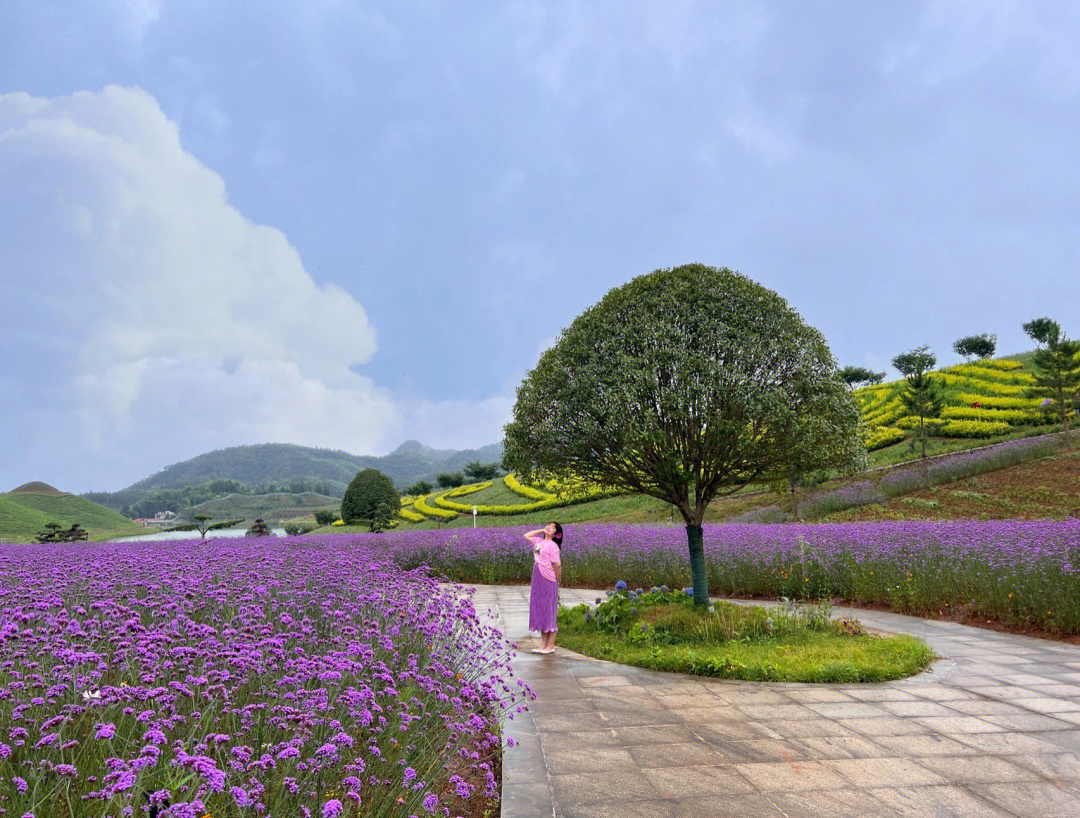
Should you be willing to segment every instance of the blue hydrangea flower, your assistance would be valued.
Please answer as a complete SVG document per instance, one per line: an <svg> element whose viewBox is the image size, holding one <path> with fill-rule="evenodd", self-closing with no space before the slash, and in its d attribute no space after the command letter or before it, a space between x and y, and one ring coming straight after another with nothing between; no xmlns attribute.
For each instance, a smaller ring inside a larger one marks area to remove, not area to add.
<svg viewBox="0 0 1080 818"><path fill-rule="evenodd" d="M627 587L627 583L623 580L619 580L615 586L615 590L618 592L626 591Z"/></svg>
<svg viewBox="0 0 1080 818"><path fill-rule="evenodd" d="M660 591L665 594L670 592L670 590L669 586L665 584L660 587Z"/></svg>

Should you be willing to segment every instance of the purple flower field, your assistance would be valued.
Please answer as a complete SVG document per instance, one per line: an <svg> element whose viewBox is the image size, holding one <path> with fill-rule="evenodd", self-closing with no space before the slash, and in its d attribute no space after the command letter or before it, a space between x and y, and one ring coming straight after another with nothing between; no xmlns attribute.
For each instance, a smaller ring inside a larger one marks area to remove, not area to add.
<svg viewBox="0 0 1080 818"><path fill-rule="evenodd" d="M0 811L7 816L202 816L480 815L498 795L499 720L519 710L532 693L514 677L500 633L480 622L470 602L420 573L400 570L356 537L68 546L4 546L0 550Z"/></svg>
<svg viewBox="0 0 1080 818"><path fill-rule="evenodd" d="M704 547L712 594L773 597L841 599L857 604L887 604L894 610L936 616L954 612L989 618L1011 625L1032 625L1054 633L1080 633L1080 519L1060 521L974 521L819 524L705 524ZM633 586L685 587L690 581L685 529L599 524L566 526L563 553L564 585L608 588L621 579ZM457 581L494 583L526 582L530 556L518 529L421 530L362 536L378 544L404 568L425 565Z"/></svg>

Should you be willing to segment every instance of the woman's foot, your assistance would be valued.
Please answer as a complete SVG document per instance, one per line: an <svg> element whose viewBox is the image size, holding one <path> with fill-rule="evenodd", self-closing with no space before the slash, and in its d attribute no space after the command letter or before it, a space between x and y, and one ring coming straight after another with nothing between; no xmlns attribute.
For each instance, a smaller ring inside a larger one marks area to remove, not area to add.
<svg viewBox="0 0 1080 818"><path fill-rule="evenodd" d="M534 652L540 654L545 655L554 653L554 649L552 646L551 648L539 649L535 649Z"/></svg>

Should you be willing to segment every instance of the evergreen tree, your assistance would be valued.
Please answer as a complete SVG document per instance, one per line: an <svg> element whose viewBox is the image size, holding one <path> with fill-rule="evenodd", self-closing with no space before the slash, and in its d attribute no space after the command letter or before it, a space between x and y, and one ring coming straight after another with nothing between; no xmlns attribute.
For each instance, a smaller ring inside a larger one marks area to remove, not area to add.
<svg viewBox="0 0 1080 818"><path fill-rule="evenodd" d="M385 517L379 511L380 505L384 504L392 510L391 517L400 507L400 496L389 477L376 469L370 468L358 472L349 485L342 500L341 517L345 525L367 524L371 531L375 531L377 526Z"/></svg>
<svg viewBox="0 0 1080 818"><path fill-rule="evenodd" d="M939 416L944 397L942 385L937 379L932 378L930 372L936 364L936 357L926 345L894 357L891 364L905 376L906 388L901 395L901 400L909 412L919 418L919 425L916 431L916 438L921 444L921 457L926 458L926 429L925 420Z"/></svg>
<svg viewBox="0 0 1080 818"><path fill-rule="evenodd" d="M1034 386L1028 390L1028 395L1049 400L1048 408L1063 424L1066 448L1070 448L1070 417L1075 411L1075 405L1080 394L1080 341L1068 339L1062 331L1058 323L1048 318L1043 317L1024 324L1023 329L1040 346L1033 356L1034 374Z"/></svg>
<svg viewBox="0 0 1080 818"><path fill-rule="evenodd" d="M997 336L992 334L982 333L960 338L955 341L953 347L956 353L967 359L974 357L981 359L990 358L996 350Z"/></svg>

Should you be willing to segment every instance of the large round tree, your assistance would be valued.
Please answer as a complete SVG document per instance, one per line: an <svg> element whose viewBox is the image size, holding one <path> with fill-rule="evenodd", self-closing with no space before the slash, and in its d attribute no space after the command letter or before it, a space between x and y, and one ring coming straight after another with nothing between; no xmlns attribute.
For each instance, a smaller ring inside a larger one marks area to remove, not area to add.
<svg viewBox="0 0 1080 818"><path fill-rule="evenodd" d="M367 524L373 532L400 508L400 496L389 477L376 469L368 468L358 472L348 486L343 497L341 509L341 519L346 525Z"/></svg>
<svg viewBox="0 0 1080 818"><path fill-rule="evenodd" d="M860 456L858 404L840 378L825 340L775 293L726 268L689 265L645 274L610 292L563 331L518 388L512 421L505 428L505 465L527 476L572 476L607 486L654 496L677 507L686 525L695 602L706 603L708 591L700 527L708 504L718 496L738 491L749 483L839 463Z"/></svg>

